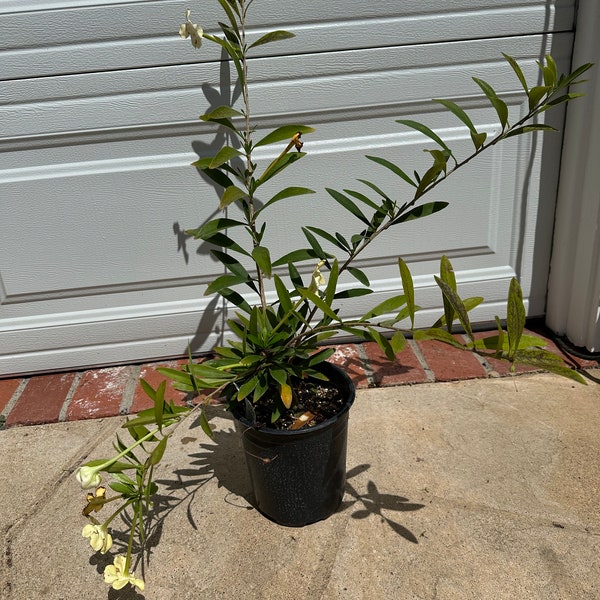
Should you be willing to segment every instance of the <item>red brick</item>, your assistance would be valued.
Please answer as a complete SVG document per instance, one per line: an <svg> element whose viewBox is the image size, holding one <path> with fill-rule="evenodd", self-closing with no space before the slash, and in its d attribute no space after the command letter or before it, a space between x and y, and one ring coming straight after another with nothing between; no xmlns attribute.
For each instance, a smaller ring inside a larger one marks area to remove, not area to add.
<svg viewBox="0 0 600 600"><path fill-rule="evenodd" d="M11 399L14 393L23 380L21 379L7 379L3 380L0 380L0 412L3 411Z"/></svg>
<svg viewBox="0 0 600 600"><path fill-rule="evenodd" d="M368 383L361 358L357 348L355 344L340 344L335 347L335 353L327 361L345 370L354 384L358 388L364 388L368 387Z"/></svg>
<svg viewBox="0 0 600 600"><path fill-rule="evenodd" d="M67 421L106 417L118 415L123 397L123 393L131 375L131 366L121 366L111 368L91 370L84 372L74 393L67 411Z"/></svg>
<svg viewBox="0 0 600 600"><path fill-rule="evenodd" d="M162 381L166 381L165 399L181 406L185 404L187 393L179 391L174 389L172 380L155 370L159 367L178 368L185 364L188 360L179 360L160 364L154 363L145 365L141 367L140 378L145 380L156 390ZM132 405L129 413L134 414L148 408L153 407L153 402L146 394L138 381L135 390Z"/></svg>
<svg viewBox="0 0 600 600"><path fill-rule="evenodd" d="M375 385L380 387L418 383L423 383L427 381L427 376L417 357L408 343L401 353L396 354L396 361L389 361L385 355L376 343L372 342L363 344L363 348L367 356L373 379Z"/></svg>
<svg viewBox="0 0 600 600"><path fill-rule="evenodd" d="M423 356L432 372L436 381L451 381L464 379L481 378L487 375L485 369L474 354L434 340L425 340L417 342ZM456 339L461 339L458 335Z"/></svg>
<svg viewBox="0 0 600 600"><path fill-rule="evenodd" d="M75 373L68 373L64 374L54 374L32 377L28 382L7 419L7 426L18 424L28 425L57 422L62 407L75 378Z"/></svg>

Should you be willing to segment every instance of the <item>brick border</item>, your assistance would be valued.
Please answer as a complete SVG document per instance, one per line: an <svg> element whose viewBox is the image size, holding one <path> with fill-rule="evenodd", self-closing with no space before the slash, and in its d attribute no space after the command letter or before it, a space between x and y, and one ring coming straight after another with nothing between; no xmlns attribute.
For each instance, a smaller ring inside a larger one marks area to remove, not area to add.
<svg viewBox="0 0 600 600"><path fill-rule="evenodd" d="M45 374L24 378L0 379L0 416L7 427L80 420L132 414L152 405L139 384L139 378L146 378L155 388L165 378L155 371L158 366L175 367L184 363L184 359L86 370L77 372ZM364 388L409 385L431 382L444 382L478 378L499 377L510 375L507 362L483 358L434 341L418 341L410 340L394 362L389 362L375 343L339 344L330 360L347 370L358 389ZM547 349L559 355L574 367L586 368L599 366L598 361L580 359L563 351L541 331L525 331L545 339ZM166 398L178 404L185 403L186 395L169 387ZM535 372L533 368L523 367L516 370L517 374ZM476 333L477 338L494 335L494 331Z"/></svg>

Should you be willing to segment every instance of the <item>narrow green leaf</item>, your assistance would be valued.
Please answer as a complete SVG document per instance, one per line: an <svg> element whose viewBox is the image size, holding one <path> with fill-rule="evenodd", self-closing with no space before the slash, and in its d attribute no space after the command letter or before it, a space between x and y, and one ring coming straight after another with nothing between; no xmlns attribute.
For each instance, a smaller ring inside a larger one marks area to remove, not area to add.
<svg viewBox="0 0 600 600"><path fill-rule="evenodd" d="M302 227L302 230L307 240L314 251L321 259L325 259L329 256L323 249L319 242L311 232L306 227Z"/></svg>
<svg viewBox="0 0 600 600"><path fill-rule="evenodd" d="M220 169L212 169L208 167L212 161L212 158L208 157L209 158L202 158L190 164L203 172L203 173L220 186L224 188L234 185L232 180Z"/></svg>
<svg viewBox="0 0 600 600"><path fill-rule="evenodd" d="M287 313L292 310L293 304L289 293L286 287L283 282L279 276L275 274L273 277L277 293L278 298L281 306L285 313Z"/></svg>
<svg viewBox="0 0 600 600"><path fill-rule="evenodd" d="M523 299L522 291L517 279L513 277L510 282L509 291L507 302L507 326L509 359L513 359L519 347L519 342L524 330L526 318L526 314Z"/></svg>
<svg viewBox="0 0 600 600"><path fill-rule="evenodd" d="M414 320L416 309L414 290L414 284L410 270L404 260L399 257L398 259L398 263L404 294L411 323L411 328L414 328Z"/></svg>
<svg viewBox="0 0 600 600"><path fill-rule="evenodd" d="M430 339L439 341L461 349L465 349L465 345L463 344L451 334L446 331L446 330L438 328L432 328L425 330L416 330L414 333L414 340L425 340Z"/></svg>
<svg viewBox="0 0 600 600"><path fill-rule="evenodd" d="M250 45L248 49L251 49L258 46L273 42L280 41L292 38L296 35L288 31L282 30L277 30L268 33L264 35Z"/></svg>
<svg viewBox="0 0 600 600"><path fill-rule="evenodd" d="M409 221L428 216L440 211L448 206L448 202L429 202L415 207L408 212L401 215L392 221L392 225Z"/></svg>
<svg viewBox="0 0 600 600"><path fill-rule="evenodd" d="M243 113L240 112L234 109L229 106L220 106L212 111L200 116L200 119L204 121L218 121L224 119L228 119L238 117L244 117Z"/></svg>
<svg viewBox="0 0 600 600"><path fill-rule="evenodd" d="M350 274L358 281L365 286L370 287L370 282L366 274L361 270L355 267L348 267L347 269Z"/></svg>
<svg viewBox="0 0 600 600"><path fill-rule="evenodd" d="M397 354L401 352L405 348L406 344L406 339L401 332L397 332L392 335L390 340L390 344L394 353Z"/></svg>
<svg viewBox="0 0 600 600"><path fill-rule="evenodd" d="M370 335L372 340L377 343L380 348L384 353L388 360L395 360L395 354L391 344L381 333L374 329L369 327L367 330Z"/></svg>
<svg viewBox="0 0 600 600"><path fill-rule="evenodd" d="M547 86L535 86L530 89L528 96L529 102L529 110L531 111L539 104L543 97L547 95L551 89Z"/></svg>
<svg viewBox="0 0 600 600"><path fill-rule="evenodd" d="M223 164L227 162L236 157L242 156L242 152L232 147L228 146L223 146L212 160L209 166L210 169L215 169L219 167Z"/></svg>
<svg viewBox="0 0 600 600"><path fill-rule="evenodd" d="M558 75L557 67L556 63L551 55L545 55L545 64L538 63L540 68L542 71L545 85L552 88L556 86Z"/></svg>
<svg viewBox="0 0 600 600"><path fill-rule="evenodd" d="M483 80L473 77L473 81L480 87L494 108L500 121L503 131L506 127L508 122L508 117L509 113L507 104L499 98L496 92L490 84Z"/></svg>
<svg viewBox="0 0 600 600"><path fill-rule="evenodd" d="M520 67L515 59L507 54L502 53L504 57L507 61L517 76L522 86L526 93L529 94L528 86L526 80Z"/></svg>
<svg viewBox="0 0 600 600"><path fill-rule="evenodd" d="M431 139L447 151L451 155L452 153L450 149L442 139L434 132L428 127L423 124L413 120L406 120L403 119L395 121L412 128L418 131Z"/></svg>
<svg viewBox="0 0 600 600"><path fill-rule="evenodd" d="M476 133L471 132L471 138L477 152L483 146L487 137L487 133L486 132Z"/></svg>
<svg viewBox="0 0 600 600"><path fill-rule="evenodd" d="M443 255L440 262L440 277L455 293L457 289L455 276L453 268L447 256ZM447 329L452 334L453 324L455 316L455 312L451 302L444 294L443 297L443 302L445 321Z"/></svg>
<svg viewBox="0 0 600 600"><path fill-rule="evenodd" d="M328 241L343 251L348 252L348 248L339 241L335 236L330 234L324 230L316 227L311 226L307 226L306 229L310 230Z"/></svg>
<svg viewBox="0 0 600 600"><path fill-rule="evenodd" d="M249 253L240 246L232 239L226 235L220 232L218 232L204 240L216 246L230 249L246 256L250 257L250 253Z"/></svg>
<svg viewBox="0 0 600 600"><path fill-rule="evenodd" d="M268 248L261 246L255 246L252 251L252 256L259 268L267 278L271 278L272 268L270 257L270 254Z"/></svg>
<svg viewBox="0 0 600 600"><path fill-rule="evenodd" d="M397 175L401 178L406 182L414 187L417 187L417 184L399 167L390 161L379 157L366 155L366 158L372 161L385 167Z"/></svg>
<svg viewBox="0 0 600 600"><path fill-rule="evenodd" d="M291 153L289 152L279 156L267 167L256 181L257 187L263 184L278 174L292 164L304 157L307 154L303 152L299 152Z"/></svg>
<svg viewBox="0 0 600 600"><path fill-rule="evenodd" d="M513 129L507 133L506 138L515 136L520 135L526 133L540 131L558 131L553 127L548 125L542 124L533 124L520 127Z"/></svg>
<svg viewBox="0 0 600 600"><path fill-rule="evenodd" d="M248 194L236 186L233 185L226 188L221 198L219 206L219 210L223 210L232 203L246 196Z"/></svg>
<svg viewBox="0 0 600 600"><path fill-rule="evenodd" d="M243 276L232 274L227 274L218 277L208 285L204 293L205 296L214 294L215 293L220 293L220 291L226 288L244 283L247 281L247 278Z"/></svg>
<svg viewBox="0 0 600 600"><path fill-rule="evenodd" d="M167 446L168 436L164 436L160 441L155 447L152 452L150 456L150 461L152 465L156 465L159 463L163 456Z"/></svg>
<svg viewBox="0 0 600 600"><path fill-rule="evenodd" d="M393 313L406 304L406 296L403 294L394 296L385 300L366 313L360 320L362 321L366 321L381 315Z"/></svg>
<svg viewBox="0 0 600 600"><path fill-rule="evenodd" d="M338 281L339 273L339 265L337 259L332 263L328 278L327 284L325 289L324 298L325 302L330 306L332 305L335 295Z"/></svg>
<svg viewBox="0 0 600 600"><path fill-rule="evenodd" d="M467 311L460 297L446 282L442 281L439 277L435 276L434 279L442 291L443 295L448 299L457 315L460 322L463 328L471 341L474 342L474 338L470 321Z"/></svg>
<svg viewBox="0 0 600 600"><path fill-rule="evenodd" d="M315 129L311 127L300 125L288 125L277 128L265 136L254 145L257 147L275 143L282 141L290 141L296 133L300 132L303 134L315 132Z"/></svg>
<svg viewBox="0 0 600 600"><path fill-rule="evenodd" d="M185 233L192 236L196 239L208 240L216 233L222 230L243 225L245 224L243 222L225 218L217 218L206 223L197 229L191 230L186 230Z"/></svg>
<svg viewBox="0 0 600 600"><path fill-rule="evenodd" d="M278 201L291 197L309 194L313 194L316 192L312 189L301 187L287 187L276 194L262 207L255 213L258 214L264 210L264 209Z"/></svg>
<svg viewBox="0 0 600 600"><path fill-rule="evenodd" d="M298 291L302 297L311 302L328 317L333 320L340 322L340 318L331 308L327 303L309 289L307 288L299 288Z"/></svg>
<svg viewBox="0 0 600 600"><path fill-rule="evenodd" d="M367 180L362 179L358 179L358 181L369 187L383 198L389 201L390 199L385 192L384 192L375 184Z"/></svg>
<svg viewBox="0 0 600 600"><path fill-rule="evenodd" d="M214 433L208 421L205 410L201 410L200 414L198 418L198 421L204 433L212 439L214 439Z"/></svg>
<svg viewBox="0 0 600 600"><path fill-rule="evenodd" d="M374 293L372 289L366 288L350 288L352 289L343 290L334 294L334 299L346 299L364 296Z"/></svg>
<svg viewBox="0 0 600 600"><path fill-rule="evenodd" d="M216 258L233 274L245 279L250 280L251 278L249 273L243 265L234 257L230 254L225 253L218 250L212 250L211 254Z"/></svg>
<svg viewBox="0 0 600 600"><path fill-rule="evenodd" d="M302 249L293 251L283 256L272 263L273 268L274 267L285 265L291 263L301 262L309 260L321 259L314 250L310 249Z"/></svg>
<svg viewBox="0 0 600 600"><path fill-rule="evenodd" d="M462 108L452 101L447 99L433 99L434 102L441 104L449 110L467 126L471 132L477 134L477 131L468 115L466 113Z"/></svg>
<svg viewBox="0 0 600 600"><path fill-rule="evenodd" d="M371 224L369 220L356 205L355 203L346 196L340 192L337 191L330 188L326 188L326 190L334 199L337 202L349 212L360 220L367 225Z"/></svg>

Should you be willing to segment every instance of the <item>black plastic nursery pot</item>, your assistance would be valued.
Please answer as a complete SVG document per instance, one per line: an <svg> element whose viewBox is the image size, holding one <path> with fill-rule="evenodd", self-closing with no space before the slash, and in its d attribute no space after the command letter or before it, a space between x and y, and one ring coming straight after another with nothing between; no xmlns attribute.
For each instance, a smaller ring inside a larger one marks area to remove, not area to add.
<svg viewBox="0 0 600 600"><path fill-rule="evenodd" d="M256 508L267 517L279 524L289 526L303 526L327 518L337 510L343 498L346 479L346 453L349 410L355 399L355 388L347 374L335 365L322 363L320 371L339 387L346 404L340 413L316 426L294 431L253 428L245 418L234 414L242 434L242 443L254 494Z"/></svg>

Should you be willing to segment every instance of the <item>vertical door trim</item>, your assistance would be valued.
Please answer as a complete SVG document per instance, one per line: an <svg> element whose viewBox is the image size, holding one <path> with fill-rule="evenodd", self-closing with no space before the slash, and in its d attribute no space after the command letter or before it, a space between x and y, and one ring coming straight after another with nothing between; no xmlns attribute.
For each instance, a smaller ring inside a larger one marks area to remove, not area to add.
<svg viewBox="0 0 600 600"><path fill-rule="evenodd" d="M585 95L568 106L558 192L556 218L548 293L546 320L549 327L558 334L565 335L577 346L586 347L591 351L600 351L600 75L600 2L596 0L579 0L573 56L573 65L577 66L585 62L594 62L595 66L586 74Z"/></svg>

